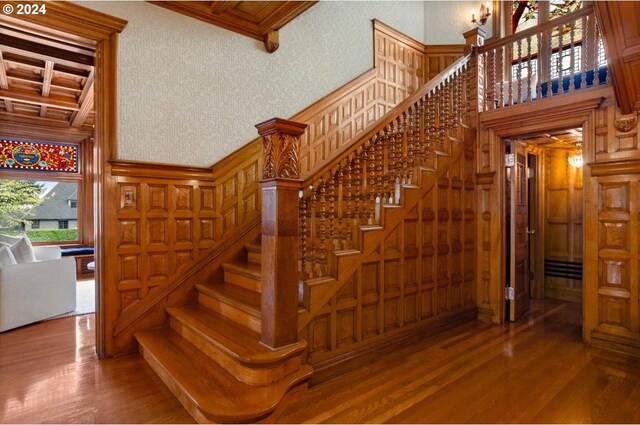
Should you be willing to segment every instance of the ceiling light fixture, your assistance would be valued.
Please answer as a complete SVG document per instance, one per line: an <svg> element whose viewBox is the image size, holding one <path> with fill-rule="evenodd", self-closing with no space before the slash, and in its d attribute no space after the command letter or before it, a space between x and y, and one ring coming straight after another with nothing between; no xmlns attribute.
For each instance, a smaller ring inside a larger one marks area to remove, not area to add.
<svg viewBox="0 0 640 425"><path fill-rule="evenodd" d="M580 168L583 166L582 141L583 140L578 139L575 144L576 148L576 150L575 154L568 157L568 161L571 166L575 168Z"/></svg>

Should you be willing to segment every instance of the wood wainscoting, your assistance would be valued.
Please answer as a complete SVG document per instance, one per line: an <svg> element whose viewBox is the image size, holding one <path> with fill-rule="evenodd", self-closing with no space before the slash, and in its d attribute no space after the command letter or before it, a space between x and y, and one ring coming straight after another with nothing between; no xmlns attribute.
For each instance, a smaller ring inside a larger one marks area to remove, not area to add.
<svg viewBox="0 0 640 425"><path fill-rule="evenodd" d="M379 350L404 340L411 341L411 334L435 331L450 323L456 323L476 317L475 284L476 280L475 251L476 215L474 173L473 136L468 139L471 143L464 152L458 151L458 156L447 170L438 169L436 183L425 188L416 205L406 212L399 224L386 232L386 236L373 251L359 266L347 282L313 318L304 332L309 344L308 362L317 370L314 380L322 380L329 376L362 363L364 358L379 354Z"/></svg>
<svg viewBox="0 0 640 425"><path fill-rule="evenodd" d="M481 114L479 138L479 213L482 218L479 228L480 248L478 258L481 279L478 296L481 318L498 323L503 321L504 307L503 295L504 221L500 198L504 176L501 139L548 129L582 127L585 164L583 172L584 218L583 287L583 338L585 342L640 356L640 287L638 248L640 241L640 189L640 147L637 124L631 128L625 124L629 118L617 107L613 88L609 86L545 101L543 105L520 105Z"/></svg>

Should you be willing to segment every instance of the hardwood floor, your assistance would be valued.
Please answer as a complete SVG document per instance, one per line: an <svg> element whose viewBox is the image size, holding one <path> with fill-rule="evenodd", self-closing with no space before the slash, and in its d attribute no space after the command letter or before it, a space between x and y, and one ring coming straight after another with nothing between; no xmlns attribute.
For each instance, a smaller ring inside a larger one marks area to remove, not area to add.
<svg viewBox="0 0 640 425"><path fill-rule="evenodd" d="M496 326L475 322L463 325L417 344L399 349L353 371L315 386L282 409L280 423L518 423L640 423L640 359L584 346L580 339L581 305L552 300L533 302L531 311L515 324ZM72 422L111 423L177 423L192 422L191 418L145 362L137 355L98 362L93 351L93 314L47 322L0 334L0 423Z"/></svg>

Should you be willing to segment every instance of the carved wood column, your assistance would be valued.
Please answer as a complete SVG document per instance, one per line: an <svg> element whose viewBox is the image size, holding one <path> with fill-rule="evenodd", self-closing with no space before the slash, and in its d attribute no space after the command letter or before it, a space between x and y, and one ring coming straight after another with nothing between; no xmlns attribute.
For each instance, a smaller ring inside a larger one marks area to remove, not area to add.
<svg viewBox="0 0 640 425"><path fill-rule="evenodd" d="M270 348L276 348L297 342L298 336L297 320L298 312L298 260L299 244L298 237L299 191L301 187L299 156L300 137L308 125L278 118L274 118L257 125L258 133L263 139L263 153L264 157L263 178L261 182L262 198L262 318L261 341Z"/></svg>

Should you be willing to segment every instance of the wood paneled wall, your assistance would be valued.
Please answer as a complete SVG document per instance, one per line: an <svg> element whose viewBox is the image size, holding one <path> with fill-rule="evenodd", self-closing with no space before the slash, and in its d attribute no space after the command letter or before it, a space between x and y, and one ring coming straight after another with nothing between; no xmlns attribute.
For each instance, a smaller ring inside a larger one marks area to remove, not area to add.
<svg viewBox="0 0 640 425"><path fill-rule="evenodd" d="M640 243L640 152L637 114L622 115L616 104L613 88L579 91L563 98L548 100L545 105L520 105L480 114L478 181L482 186L479 195L479 213L482 217L479 232L482 249L478 258L480 270L479 308L484 319L496 322L503 321L504 303L503 295L504 227L501 204L503 172L502 139L552 129L582 127L585 164L583 178L584 215L583 262L583 340L596 345L640 355L640 266L638 247Z"/></svg>
<svg viewBox="0 0 640 425"><path fill-rule="evenodd" d="M588 327L593 344L640 355L640 260L639 256L640 234L640 142L637 113L624 116L615 104L615 99L612 95L595 114L595 162L590 169L591 178L585 195L589 197L586 206L586 225L587 259L590 267L585 270L588 279L585 283L585 289L590 295L586 308Z"/></svg>
<svg viewBox="0 0 640 425"><path fill-rule="evenodd" d="M573 155L576 151L563 149L544 149L545 195L544 248L545 260L556 260L582 263L583 257L583 206L582 198L583 188L582 169L574 168L568 164L568 156ZM578 280L554 276L544 275L544 291L545 297L554 298L577 302L581 301L582 295L582 281Z"/></svg>
<svg viewBox="0 0 640 425"><path fill-rule="evenodd" d="M116 207L105 218L113 231L107 237L105 281L113 283L106 288L107 304L107 322L116 334L122 331L122 322L132 322L154 306L147 301L150 295L176 283L190 268L214 249L230 241L257 223L260 209L259 172L262 158L258 151L248 150L233 156L227 165L214 168L195 168L126 162L112 162L112 174L115 180L114 193L110 194ZM117 342L118 349L126 349L131 342L130 333L125 332L126 340Z"/></svg>
<svg viewBox="0 0 640 425"><path fill-rule="evenodd" d="M441 72L464 54L464 45L426 45L397 31L378 20L374 20L374 64L377 70L377 91L379 116L383 115L417 90L422 85Z"/></svg>

